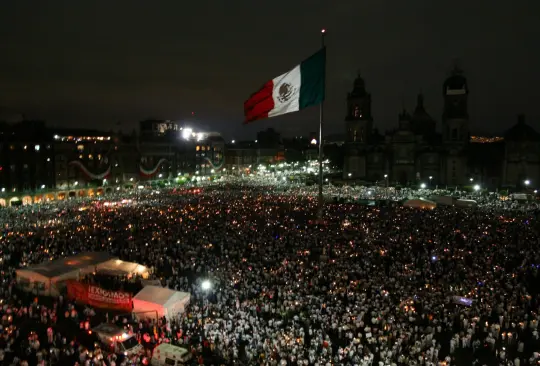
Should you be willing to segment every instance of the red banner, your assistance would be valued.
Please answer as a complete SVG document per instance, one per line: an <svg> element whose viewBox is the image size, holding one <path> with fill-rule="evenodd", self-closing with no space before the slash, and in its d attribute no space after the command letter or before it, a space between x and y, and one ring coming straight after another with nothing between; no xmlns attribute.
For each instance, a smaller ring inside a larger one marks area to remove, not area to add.
<svg viewBox="0 0 540 366"><path fill-rule="evenodd" d="M85 304L98 308L102 308L118 310L124 310L130 312L132 311L132 301L131 294L123 291L111 291L103 289L97 286L84 284L74 280L67 280L67 294L68 298L72 299Z"/></svg>

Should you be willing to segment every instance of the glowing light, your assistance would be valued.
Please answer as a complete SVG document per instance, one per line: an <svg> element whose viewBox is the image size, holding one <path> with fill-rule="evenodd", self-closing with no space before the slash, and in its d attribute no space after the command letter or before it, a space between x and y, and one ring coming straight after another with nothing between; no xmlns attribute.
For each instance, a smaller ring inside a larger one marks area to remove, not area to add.
<svg viewBox="0 0 540 366"><path fill-rule="evenodd" d="M204 291L206 291L210 289L211 288L211 284L209 280L206 280L202 282L201 287Z"/></svg>
<svg viewBox="0 0 540 366"><path fill-rule="evenodd" d="M528 186L529 184L530 186L530 180L526 180L525 179L524 184Z"/></svg>
<svg viewBox="0 0 540 366"><path fill-rule="evenodd" d="M317 140L315 138L313 139L312 139L310 143L313 145L316 145L317 144Z"/></svg>
<svg viewBox="0 0 540 366"><path fill-rule="evenodd" d="M182 131L182 138L186 140L189 140L193 132L194 131L190 128L184 128Z"/></svg>
<svg viewBox="0 0 540 366"><path fill-rule="evenodd" d="M474 187L474 189L475 191L479 191L480 189L480 185L476 184Z"/></svg>
<svg viewBox="0 0 540 366"><path fill-rule="evenodd" d="M426 187L426 184L424 183L423 183L419 186L423 189L427 188Z"/></svg>

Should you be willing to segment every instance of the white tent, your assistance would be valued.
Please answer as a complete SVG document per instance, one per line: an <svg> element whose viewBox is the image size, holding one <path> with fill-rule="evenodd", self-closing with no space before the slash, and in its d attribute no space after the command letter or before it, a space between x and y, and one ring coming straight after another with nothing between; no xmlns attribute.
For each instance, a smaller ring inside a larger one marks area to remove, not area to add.
<svg viewBox="0 0 540 366"><path fill-rule="evenodd" d="M54 296L58 296L65 286L65 281L71 279L77 280L86 274L94 272L99 264L109 261L112 257L108 252L88 252L60 259L50 262L45 262L41 264L29 267L18 269L16 272L17 282L20 288L28 292L32 292L43 295Z"/></svg>
<svg viewBox="0 0 540 366"><path fill-rule="evenodd" d="M436 207L436 203L432 201L426 199L420 198L416 198L418 199L410 199L404 202L403 205L405 207L417 208L426 209L432 209Z"/></svg>
<svg viewBox="0 0 540 366"><path fill-rule="evenodd" d="M172 318L185 311L185 307L190 303L190 294L185 292L181 292L158 286L146 286L138 293L133 298L133 312L141 318L152 318L156 316L161 317Z"/></svg>

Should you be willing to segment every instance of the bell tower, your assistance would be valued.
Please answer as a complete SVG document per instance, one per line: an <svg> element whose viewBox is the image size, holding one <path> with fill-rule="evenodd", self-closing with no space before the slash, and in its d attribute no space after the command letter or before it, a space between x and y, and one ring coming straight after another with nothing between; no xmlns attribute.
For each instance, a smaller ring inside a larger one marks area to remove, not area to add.
<svg viewBox="0 0 540 366"><path fill-rule="evenodd" d="M446 144L466 144L469 140L469 125L468 102L468 97L469 91L466 78L463 75L463 71L456 65L450 75L443 84L444 109L442 118L443 130L443 139Z"/></svg>
<svg viewBox="0 0 540 366"><path fill-rule="evenodd" d="M469 90L466 78L463 75L463 71L456 65L450 75L445 81L443 85L443 89L444 107L442 119L442 128L443 142L446 148L446 157L443 163L441 175L449 185L459 185L467 183L468 168L466 148L470 139L468 106L467 106Z"/></svg>
<svg viewBox="0 0 540 366"><path fill-rule="evenodd" d="M346 116L347 142L354 143L365 144L369 143L372 132L372 127L373 119L371 113L371 95L366 90L364 79L358 74L353 86L353 90L347 94L347 112Z"/></svg>

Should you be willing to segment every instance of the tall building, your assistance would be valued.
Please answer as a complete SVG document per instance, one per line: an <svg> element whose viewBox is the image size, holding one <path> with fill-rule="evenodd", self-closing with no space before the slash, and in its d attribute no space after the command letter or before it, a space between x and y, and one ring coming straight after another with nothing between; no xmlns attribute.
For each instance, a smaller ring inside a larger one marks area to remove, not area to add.
<svg viewBox="0 0 540 366"><path fill-rule="evenodd" d="M464 184L468 181L467 166L467 149L470 139L470 132L468 108L468 97L469 91L466 79L460 69L456 67L452 72L451 76L445 80L443 87L444 109L442 117L442 124L443 146L446 155L442 162L441 182L451 185L459 185Z"/></svg>

